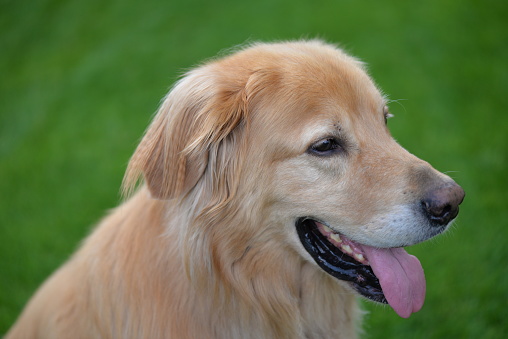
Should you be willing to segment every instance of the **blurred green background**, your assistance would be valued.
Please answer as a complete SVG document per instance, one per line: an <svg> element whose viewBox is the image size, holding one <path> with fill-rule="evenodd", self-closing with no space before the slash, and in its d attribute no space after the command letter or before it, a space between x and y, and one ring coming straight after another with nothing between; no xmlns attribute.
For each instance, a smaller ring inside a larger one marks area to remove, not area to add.
<svg viewBox="0 0 508 339"><path fill-rule="evenodd" d="M468 192L458 220L451 231L435 240L408 250L419 257L426 271L428 292L424 309L407 320L399 318L390 308L366 304L365 338L503 338L508 332L508 170L508 1L433 0L429 1L340 1L260 0L251 2L190 0L182 1L118 1L0 0L0 334L6 332L38 285L70 255L102 215L120 201L119 188L127 162L158 104L170 86L185 69L230 47L250 41L318 37L341 44L345 49L368 63L371 75L390 98L398 101L390 105L396 117L388 122L395 138L410 151L456 179Z"/></svg>

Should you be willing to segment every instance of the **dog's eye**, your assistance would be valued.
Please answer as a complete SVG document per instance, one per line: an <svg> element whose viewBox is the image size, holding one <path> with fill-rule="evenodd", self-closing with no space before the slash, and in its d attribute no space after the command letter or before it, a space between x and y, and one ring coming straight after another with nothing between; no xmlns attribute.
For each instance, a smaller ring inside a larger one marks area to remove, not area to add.
<svg viewBox="0 0 508 339"><path fill-rule="evenodd" d="M338 151L342 149L341 145L340 145L339 141L334 138L328 138L319 141L311 146L308 151L312 154L320 156L326 156L334 154Z"/></svg>

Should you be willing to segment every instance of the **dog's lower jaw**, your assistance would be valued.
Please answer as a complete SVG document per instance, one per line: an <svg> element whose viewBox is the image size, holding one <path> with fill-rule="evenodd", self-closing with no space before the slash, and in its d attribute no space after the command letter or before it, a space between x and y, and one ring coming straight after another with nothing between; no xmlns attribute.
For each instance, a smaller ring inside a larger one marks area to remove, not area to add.
<svg viewBox="0 0 508 339"><path fill-rule="evenodd" d="M297 232L301 242L304 247L321 269L339 280L347 282L357 292L370 300L382 303L387 303L378 279L373 272L367 261L362 254L357 254L358 258L354 258L353 251L350 246L345 244L338 234L329 233L330 235L338 237L338 242L340 240L342 247L339 251L338 244L332 244L330 239L319 231L319 227L327 228L309 218L299 218L296 223ZM348 242L352 247L353 242Z"/></svg>

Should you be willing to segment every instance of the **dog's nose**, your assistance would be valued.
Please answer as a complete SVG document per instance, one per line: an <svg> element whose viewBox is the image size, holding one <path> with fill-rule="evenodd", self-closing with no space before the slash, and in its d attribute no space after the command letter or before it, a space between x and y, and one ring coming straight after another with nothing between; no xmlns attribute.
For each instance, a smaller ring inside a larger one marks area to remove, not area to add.
<svg viewBox="0 0 508 339"><path fill-rule="evenodd" d="M459 211L459 206L463 201L465 194L464 190L460 186L455 183L451 183L429 191L421 202L421 204L431 223L436 226L442 226L447 224L456 217Z"/></svg>

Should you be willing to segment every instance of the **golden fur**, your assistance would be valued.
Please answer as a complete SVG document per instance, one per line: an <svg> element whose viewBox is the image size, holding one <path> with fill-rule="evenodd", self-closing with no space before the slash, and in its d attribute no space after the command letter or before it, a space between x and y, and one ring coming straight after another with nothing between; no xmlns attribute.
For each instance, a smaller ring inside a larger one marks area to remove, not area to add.
<svg viewBox="0 0 508 339"><path fill-rule="evenodd" d="M373 246L396 246L407 234L390 236L391 226L375 223L401 206L422 188L423 177L439 181L450 180L401 148L390 136L383 119L384 98L365 72L361 63L334 47L315 40L285 43L256 44L225 58L209 62L191 71L177 83L165 99L132 158L125 177L125 188L130 190L142 174L145 183L134 195L103 220L71 259L47 280L28 305L6 338L356 338L360 315L353 290L317 267L298 242L293 223L296 217L320 213L351 234ZM348 157L324 159L308 154L309 145L321 138L339 134L352 146Z"/></svg>

